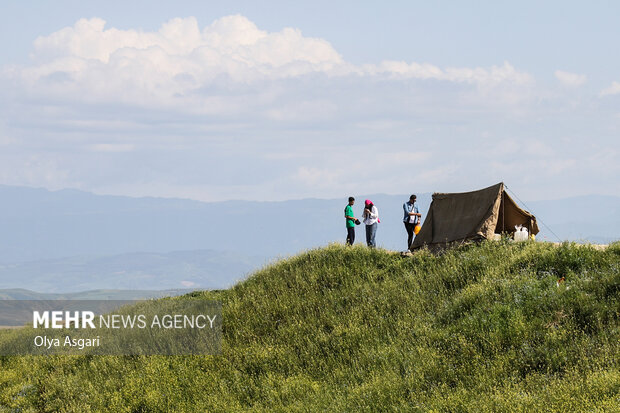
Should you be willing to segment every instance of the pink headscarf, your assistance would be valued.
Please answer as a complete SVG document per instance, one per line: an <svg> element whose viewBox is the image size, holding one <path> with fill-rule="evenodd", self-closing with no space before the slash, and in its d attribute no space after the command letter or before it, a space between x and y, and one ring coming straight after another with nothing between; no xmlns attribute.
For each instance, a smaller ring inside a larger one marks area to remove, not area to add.
<svg viewBox="0 0 620 413"><path fill-rule="evenodd" d="M366 199L365 202L365 206L368 206L372 204L372 202L368 199ZM379 223L381 222L378 218L377 221Z"/></svg>

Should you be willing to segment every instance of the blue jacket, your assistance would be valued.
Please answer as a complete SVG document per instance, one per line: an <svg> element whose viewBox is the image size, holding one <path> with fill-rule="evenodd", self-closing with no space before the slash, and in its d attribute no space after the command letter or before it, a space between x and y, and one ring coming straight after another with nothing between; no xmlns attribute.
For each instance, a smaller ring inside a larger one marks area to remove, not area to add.
<svg viewBox="0 0 620 413"><path fill-rule="evenodd" d="M416 202L412 203L408 201L403 204L404 214L403 222L409 222L410 215L408 215L412 212L419 213L419 210ZM414 224L416 224L420 221L418 216L414 216Z"/></svg>

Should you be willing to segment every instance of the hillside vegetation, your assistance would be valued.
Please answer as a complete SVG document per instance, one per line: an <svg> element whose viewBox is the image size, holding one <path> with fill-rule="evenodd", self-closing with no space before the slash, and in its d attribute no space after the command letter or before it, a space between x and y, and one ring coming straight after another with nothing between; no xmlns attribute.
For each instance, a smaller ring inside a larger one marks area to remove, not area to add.
<svg viewBox="0 0 620 413"><path fill-rule="evenodd" d="M74 411L154 412L175 411L353 412L364 411L620 411L620 243L601 251L569 243L557 246L541 243L486 242L435 256L423 251L407 258L382 250L333 245L275 263L228 290L191 294L223 301L224 329L223 353L219 356L68 356L0 358L0 411L39 412Z"/></svg>

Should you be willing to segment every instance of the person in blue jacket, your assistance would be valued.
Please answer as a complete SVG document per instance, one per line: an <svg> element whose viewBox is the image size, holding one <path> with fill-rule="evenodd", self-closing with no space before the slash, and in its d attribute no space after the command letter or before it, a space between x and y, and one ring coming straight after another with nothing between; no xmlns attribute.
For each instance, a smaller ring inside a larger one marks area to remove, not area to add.
<svg viewBox="0 0 620 413"><path fill-rule="evenodd" d="M407 202L403 204L404 215L403 222L408 235L408 245L407 250L411 246L414 236L414 229L417 224L420 223L421 215L418 208L416 201L417 198L415 194L412 194Z"/></svg>

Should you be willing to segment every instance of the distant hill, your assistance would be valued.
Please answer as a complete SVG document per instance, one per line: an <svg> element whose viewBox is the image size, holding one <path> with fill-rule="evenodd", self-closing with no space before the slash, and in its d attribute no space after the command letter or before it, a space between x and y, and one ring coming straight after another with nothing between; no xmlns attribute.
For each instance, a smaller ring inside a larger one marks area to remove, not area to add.
<svg viewBox="0 0 620 413"><path fill-rule="evenodd" d="M141 251L160 253L188 250L204 250L231 251L240 256L258 256L272 258L296 253L304 249L345 240L343 211L347 198L333 200L312 199L275 202L234 201L207 203L189 200L156 198L136 198L116 196L102 196L76 190L49 191L44 189L0 186L0 262L9 263L70 257L78 255L113 255ZM409 195L372 195L372 199L381 210L382 224L377 240L390 249L405 249L406 235L402 225L402 204ZM426 210L430 201L430 194L418 194L421 209ZM355 213L361 213L365 196L359 194ZM364 235L358 230L360 242Z"/></svg>
<svg viewBox="0 0 620 413"><path fill-rule="evenodd" d="M192 289L164 290L94 290L71 293L41 293L24 289L0 289L0 300L137 300L176 296L189 293Z"/></svg>
<svg viewBox="0 0 620 413"><path fill-rule="evenodd" d="M219 300L223 306L224 335L221 355L186 357L118 357L112 356L0 357L0 410L4 411L251 412L399 412L617 412L619 407L620 371L620 321L618 314L620 275L620 243L601 251L573 244L485 242L435 256L423 251L408 259L384 250L356 247L330 246L275 263L225 291L191 293L190 297ZM19 343L20 330L0 330L0 343Z"/></svg>
<svg viewBox="0 0 620 413"><path fill-rule="evenodd" d="M8 264L0 264L0 289L23 288L39 292L58 293L65 293L99 289L132 290L160 290L197 288L206 289L227 288L251 271L265 263L264 258L248 256L239 256L235 253L205 250L165 253L132 253L110 256L83 256Z"/></svg>

